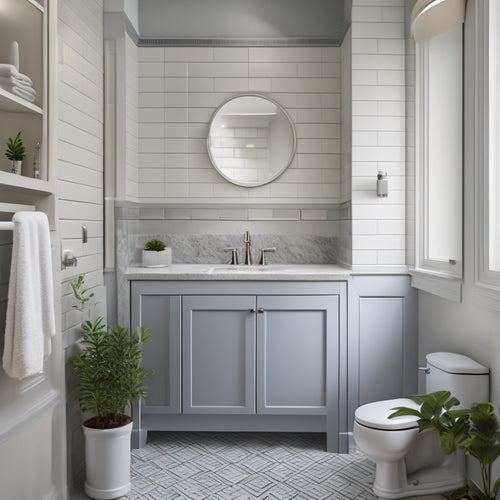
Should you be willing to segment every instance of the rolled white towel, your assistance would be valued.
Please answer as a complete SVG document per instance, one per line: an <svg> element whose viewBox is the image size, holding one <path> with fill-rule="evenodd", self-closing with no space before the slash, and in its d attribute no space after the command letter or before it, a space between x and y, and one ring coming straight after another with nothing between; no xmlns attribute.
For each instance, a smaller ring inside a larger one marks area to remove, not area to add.
<svg viewBox="0 0 500 500"><path fill-rule="evenodd" d="M27 84L31 86L33 85L32 80L26 75L16 70L15 65L2 63L0 66L0 76L7 77L13 76L18 79L23 81Z"/></svg>
<svg viewBox="0 0 500 500"><path fill-rule="evenodd" d="M33 90L33 93L27 91L22 88L15 86L8 86L0 84L0 88L2 88L13 94L14 94L30 102L34 102L36 97L36 95Z"/></svg>

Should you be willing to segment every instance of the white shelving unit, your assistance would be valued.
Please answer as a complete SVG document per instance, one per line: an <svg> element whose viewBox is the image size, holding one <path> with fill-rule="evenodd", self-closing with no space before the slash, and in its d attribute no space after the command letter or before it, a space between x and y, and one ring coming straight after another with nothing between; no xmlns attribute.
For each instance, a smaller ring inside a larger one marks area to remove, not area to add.
<svg viewBox="0 0 500 500"><path fill-rule="evenodd" d="M0 64L11 64L10 53L12 42L16 41L19 45L19 72L31 78L36 95L34 102L30 102L0 86L0 147L0 198L4 201L10 202L15 200L8 199L13 192L23 195L24 192L38 198L52 193L49 180L48 163L48 81L48 17L46 6L47 0L2 0L2 14L0 18ZM27 156L23 159L22 176L10 173L11 163L4 155L7 139L16 135L20 130ZM35 146L38 141L41 145L40 154L40 179L34 179L33 171Z"/></svg>

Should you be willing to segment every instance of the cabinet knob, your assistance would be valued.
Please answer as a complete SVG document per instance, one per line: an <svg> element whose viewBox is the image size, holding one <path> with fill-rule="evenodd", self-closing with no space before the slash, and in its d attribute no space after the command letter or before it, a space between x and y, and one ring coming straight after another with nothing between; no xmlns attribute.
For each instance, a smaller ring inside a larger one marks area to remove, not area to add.
<svg viewBox="0 0 500 500"><path fill-rule="evenodd" d="M257 311L253 308L249 310L250 313L254 313Z"/></svg>
<svg viewBox="0 0 500 500"><path fill-rule="evenodd" d="M263 308L258 308L258 313L264 313L265 311L265 309Z"/></svg>

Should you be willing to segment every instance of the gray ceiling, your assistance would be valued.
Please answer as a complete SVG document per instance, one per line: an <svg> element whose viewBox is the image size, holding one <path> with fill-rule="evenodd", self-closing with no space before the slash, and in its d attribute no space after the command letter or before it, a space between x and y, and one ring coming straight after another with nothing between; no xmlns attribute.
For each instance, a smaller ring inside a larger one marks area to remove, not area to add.
<svg viewBox="0 0 500 500"><path fill-rule="evenodd" d="M140 37L226 38L251 38L255 37L276 38L297 37L342 39L345 27L350 20L343 12L350 13L351 0L139 0L139 27Z"/></svg>

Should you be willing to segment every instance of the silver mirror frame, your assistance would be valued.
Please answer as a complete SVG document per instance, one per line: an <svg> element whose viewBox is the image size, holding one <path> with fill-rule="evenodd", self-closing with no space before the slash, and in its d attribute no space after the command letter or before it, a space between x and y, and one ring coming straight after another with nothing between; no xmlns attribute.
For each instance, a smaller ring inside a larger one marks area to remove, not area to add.
<svg viewBox="0 0 500 500"><path fill-rule="evenodd" d="M286 110L277 102L271 98L265 95L254 93L242 93L230 97L221 103L212 116L209 123L209 127L206 144L209 157L212 164L220 176L232 184L244 187L257 187L265 185L273 181L282 175L286 171L293 161L297 147L297 137L294 123ZM212 125L218 114L223 107L230 102L241 97L257 97L263 99L272 103L281 111L288 121L292 132L293 147L288 159L276 174L264 181L252 183L253 182L243 182L232 179L222 172L222 170L217 164L212 154L210 141Z"/></svg>

